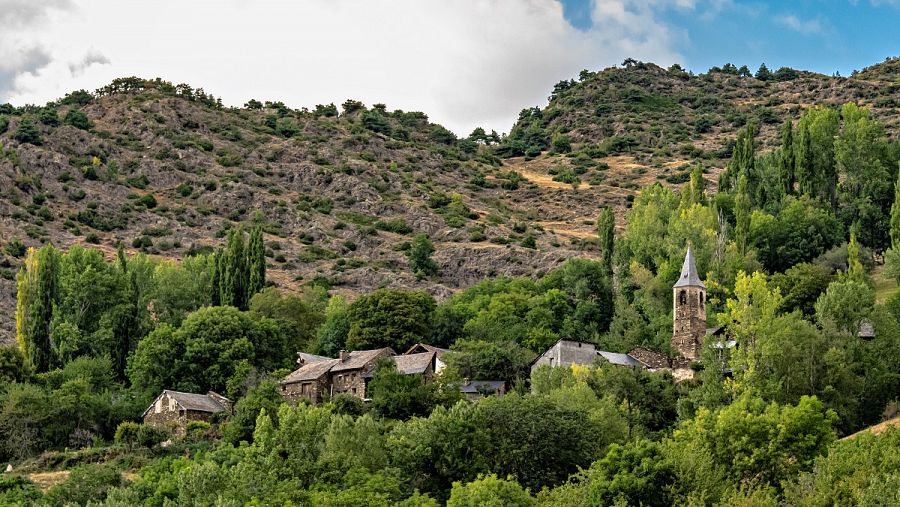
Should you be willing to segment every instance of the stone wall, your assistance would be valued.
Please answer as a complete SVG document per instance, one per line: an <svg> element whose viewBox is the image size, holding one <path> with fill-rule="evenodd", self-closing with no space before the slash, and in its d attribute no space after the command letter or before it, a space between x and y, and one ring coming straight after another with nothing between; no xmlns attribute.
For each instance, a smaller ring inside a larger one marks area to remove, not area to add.
<svg viewBox="0 0 900 507"><path fill-rule="evenodd" d="M366 398L366 382L363 374L363 370L350 370L352 371L332 373L332 389L333 395L344 393L349 393L362 399Z"/></svg>
<svg viewBox="0 0 900 507"><path fill-rule="evenodd" d="M281 385L281 393L290 403L295 403L301 399L306 399L314 404L321 404L329 394L329 384L327 380L327 374L318 379Z"/></svg>
<svg viewBox="0 0 900 507"><path fill-rule="evenodd" d="M702 340L706 332L706 314L705 301L706 296L704 288L687 286L675 288L674 293L674 319L672 343L673 348L679 352L682 357L692 360L699 359Z"/></svg>

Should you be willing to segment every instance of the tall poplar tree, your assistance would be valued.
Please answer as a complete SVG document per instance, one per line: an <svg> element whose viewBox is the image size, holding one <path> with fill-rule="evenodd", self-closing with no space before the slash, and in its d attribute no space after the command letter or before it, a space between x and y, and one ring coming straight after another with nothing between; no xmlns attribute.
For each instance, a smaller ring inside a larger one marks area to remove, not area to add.
<svg viewBox="0 0 900 507"><path fill-rule="evenodd" d="M784 195L791 195L794 193L795 175L795 152L793 144L793 128L790 118L782 125L781 138L782 143L779 160L779 174L781 181Z"/></svg>
<svg viewBox="0 0 900 507"><path fill-rule="evenodd" d="M812 153L812 145L808 123L801 121L798 125L798 131L799 143L796 144L795 159L795 179L798 185L800 194L804 195L815 196L817 190L815 185L816 181L816 176L814 173L814 169Z"/></svg>
<svg viewBox="0 0 900 507"><path fill-rule="evenodd" d="M727 166L725 171L720 175L719 188L725 191L733 191L742 174L748 178L748 195L754 194L756 186L756 177L754 169L755 155L755 146L756 124L750 123L738 132L736 142L732 153L732 157Z"/></svg>
<svg viewBox="0 0 900 507"><path fill-rule="evenodd" d="M232 306L245 311L248 307L247 289L249 281L243 229L238 228L231 231L228 236L228 241L221 260L220 287L220 305L225 306Z"/></svg>
<svg viewBox="0 0 900 507"><path fill-rule="evenodd" d="M735 217L736 221L735 230L735 241L739 252L742 256L746 254L749 240L749 236L751 209L750 200L748 193L748 185L746 175L742 175L739 180L737 191L735 198Z"/></svg>
<svg viewBox="0 0 900 507"><path fill-rule="evenodd" d="M598 233L602 255L601 261L606 269L608 275L612 274L614 248L614 234L615 220L613 212L610 207L606 206L602 208L597 220L597 225Z"/></svg>
<svg viewBox="0 0 900 507"><path fill-rule="evenodd" d="M52 245L46 245L39 250L29 249L23 266L17 275L17 301L16 318L17 340L20 348L37 372L47 371L52 367L53 357L50 330L54 307L58 297L58 271L59 259L58 253Z"/></svg>
<svg viewBox="0 0 900 507"><path fill-rule="evenodd" d="M850 238L847 249L847 265L848 263L847 274L848 278L854 281L865 283L865 274L864 269L860 260L858 243L857 243L855 231L851 231Z"/></svg>
<svg viewBox="0 0 900 507"><path fill-rule="evenodd" d="M898 170L898 176L895 183L894 194L894 200L891 208L890 219L890 230L891 248L896 249L900 248L900 170ZM898 168L900 168L900 163L898 163Z"/></svg>
<svg viewBox="0 0 900 507"><path fill-rule="evenodd" d="M696 204L706 205L707 201L705 193L706 182L703 176L703 171L702 166L698 164L692 171L690 176L690 180L688 184L683 186L681 192L680 208L688 208Z"/></svg>
<svg viewBox="0 0 900 507"><path fill-rule="evenodd" d="M221 284L223 268L223 262L222 262L224 254L223 250L221 247L212 254L211 271L211 302L212 306L221 306Z"/></svg>
<svg viewBox="0 0 900 507"><path fill-rule="evenodd" d="M249 305L249 299L264 288L266 280L266 266L265 251L262 231L261 227L256 226L251 232L247 250L247 263L249 270L247 295L246 295Z"/></svg>

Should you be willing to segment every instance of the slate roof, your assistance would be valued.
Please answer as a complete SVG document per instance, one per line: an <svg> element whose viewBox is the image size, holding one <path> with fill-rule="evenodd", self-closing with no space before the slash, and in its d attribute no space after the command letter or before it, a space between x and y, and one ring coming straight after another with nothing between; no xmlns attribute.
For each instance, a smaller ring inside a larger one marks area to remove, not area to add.
<svg viewBox="0 0 900 507"><path fill-rule="evenodd" d="M431 366L436 352L425 352L421 353L409 354L393 357L397 370L405 374L422 374Z"/></svg>
<svg viewBox="0 0 900 507"><path fill-rule="evenodd" d="M673 288L693 286L706 288L698 274L691 246L688 247L679 279L675 284Z"/></svg>
<svg viewBox="0 0 900 507"><path fill-rule="evenodd" d="M329 372L333 366L340 362L338 359L326 359L328 360L308 363L295 370L282 380L281 384L287 384L306 381L316 380Z"/></svg>
<svg viewBox="0 0 900 507"><path fill-rule="evenodd" d="M481 380L473 380L463 383L460 387L460 392L467 394L477 394L486 391L496 392L502 390L505 385L505 381Z"/></svg>
<svg viewBox="0 0 900 507"><path fill-rule="evenodd" d="M332 359L327 357L301 352L297 353L298 358L297 362L303 364L325 361Z"/></svg>
<svg viewBox="0 0 900 507"><path fill-rule="evenodd" d="M450 351L447 349L441 348L431 345L420 343L418 343L409 348L403 355L408 355L416 353L425 352L432 352L436 353L438 357L445 353Z"/></svg>
<svg viewBox="0 0 900 507"><path fill-rule="evenodd" d="M859 338L875 338L875 332L873 324L869 320L865 319L860 322L858 333Z"/></svg>
<svg viewBox="0 0 900 507"><path fill-rule="evenodd" d="M642 363L631 356L627 354L602 351L598 351L596 352L610 363L615 365L628 366L643 367Z"/></svg>
<svg viewBox="0 0 900 507"><path fill-rule="evenodd" d="M188 393L171 390L164 390L144 412L144 416L152 408L160 397L166 394L178 404L182 409L192 411L211 413L224 412L226 408L216 401L213 397L203 394Z"/></svg>
<svg viewBox="0 0 900 507"><path fill-rule="evenodd" d="M386 352L388 356L394 355L394 351L389 348L383 348L381 349L365 350L349 352L349 357L343 361L338 360L337 364L330 368L332 372L348 371L362 368L378 357Z"/></svg>

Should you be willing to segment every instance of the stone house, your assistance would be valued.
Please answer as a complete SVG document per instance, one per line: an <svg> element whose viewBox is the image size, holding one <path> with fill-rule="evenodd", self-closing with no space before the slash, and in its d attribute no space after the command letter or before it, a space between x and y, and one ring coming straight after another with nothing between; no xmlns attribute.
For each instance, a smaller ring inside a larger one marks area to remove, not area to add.
<svg viewBox="0 0 900 507"><path fill-rule="evenodd" d="M363 399L367 397L366 389L378 359L382 357L391 357L395 352L389 348L348 352L342 350L338 358L328 358L302 353L298 354L299 368L283 379L280 384L282 395L291 402L295 402L302 398L314 404L322 403L326 399L341 393L348 393Z"/></svg>
<svg viewBox="0 0 900 507"><path fill-rule="evenodd" d="M422 375L427 383L432 380L436 372L436 364L437 360L435 352L421 352L419 353L408 353L392 357L396 368L400 372L409 375Z"/></svg>
<svg viewBox="0 0 900 507"><path fill-rule="evenodd" d="M331 379L331 396L343 393L348 393L363 399L367 399L367 386L370 381L379 358L384 357L392 357L395 353L390 347L381 349L367 350L348 352L342 351L337 363L330 369Z"/></svg>
<svg viewBox="0 0 900 507"><path fill-rule="evenodd" d="M216 414L220 413L231 414L234 402L210 390L206 395L164 390L142 414L143 423L161 426L173 426L177 433L185 430L188 421L208 421Z"/></svg>
<svg viewBox="0 0 900 507"><path fill-rule="evenodd" d="M290 402L295 403L302 398L314 404L320 404L330 393L330 380L329 371L339 360L329 358L325 360L304 363L296 370L283 379L280 384L281 394Z"/></svg>
<svg viewBox="0 0 900 507"><path fill-rule="evenodd" d="M421 343L417 343L403 354L406 355L416 354L430 352L434 354L433 365L433 369L435 374L439 373L447 366L442 357L442 356L450 351L447 349L441 348L426 344Z"/></svg>
<svg viewBox="0 0 900 507"><path fill-rule="evenodd" d="M560 366L565 367L570 367L574 364L587 366L591 366L605 362L616 365L643 368L647 367L644 363L628 354L617 353L598 350L594 344L569 340L560 339L532 363L531 368L532 372L541 366L546 365L554 367Z"/></svg>

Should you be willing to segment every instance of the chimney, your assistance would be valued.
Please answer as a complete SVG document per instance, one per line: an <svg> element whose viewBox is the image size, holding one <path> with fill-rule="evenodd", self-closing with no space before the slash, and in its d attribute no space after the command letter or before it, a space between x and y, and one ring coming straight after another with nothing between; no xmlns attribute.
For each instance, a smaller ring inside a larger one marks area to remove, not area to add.
<svg viewBox="0 0 900 507"><path fill-rule="evenodd" d="M344 350L340 350L339 355L339 359L342 363L349 359L350 354L348 351Z"/></svg>

